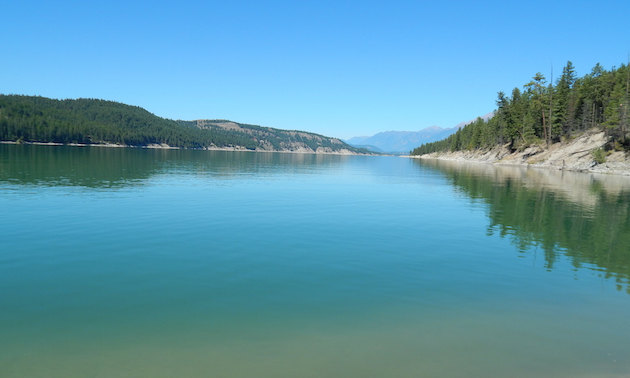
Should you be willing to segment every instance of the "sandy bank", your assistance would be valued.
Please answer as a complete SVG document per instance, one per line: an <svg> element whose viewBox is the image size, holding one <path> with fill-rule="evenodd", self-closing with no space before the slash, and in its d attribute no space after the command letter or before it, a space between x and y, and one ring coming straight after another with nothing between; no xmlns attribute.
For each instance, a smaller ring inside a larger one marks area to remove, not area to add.
<svg viewBox="0 0 630 378"><path fill-rule="evenodd" d="M531 146L522 151L511 152L506 145L496 147L490 150L459 151L453 152L441 152L409 157L423 159L434 159L456 161L465 161L505 165L528 166L550 168L562 170L623 175L630 175L630 155L618 150L607 155L604 163L598 164L593 157L593 151L604 146L608 141L608 137L601 130L590 130L571 140L553 144L547 148L543 146Z"/></svg>

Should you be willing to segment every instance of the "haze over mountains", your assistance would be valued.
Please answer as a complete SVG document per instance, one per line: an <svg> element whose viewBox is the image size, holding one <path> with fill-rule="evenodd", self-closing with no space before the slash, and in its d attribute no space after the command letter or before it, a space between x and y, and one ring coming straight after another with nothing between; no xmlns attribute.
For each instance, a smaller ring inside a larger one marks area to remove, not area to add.
<svg viewBox="0 0 630 378"><path fill-rule="evenodd" d="M441 140L456 132L460 128L474 121L475 120L468 120L460 123L450 128L444 128L436 126L427 127L418 131L387 131L378 133L372 136L359 136L351 138L345 141L353 146L367 148L373 151L398 154L406 154L413 149L423 144ZM495 113L491 112L480 117L485 120L490 119Z"/></svg>

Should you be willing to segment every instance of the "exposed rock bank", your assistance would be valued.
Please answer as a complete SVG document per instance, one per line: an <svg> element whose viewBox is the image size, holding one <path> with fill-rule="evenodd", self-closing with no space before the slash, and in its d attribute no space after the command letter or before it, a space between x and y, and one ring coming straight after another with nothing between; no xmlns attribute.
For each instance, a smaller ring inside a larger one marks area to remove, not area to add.
<svg viewBox="0 0 630 378"><path fill-rule="evenodd" d="M508 149L508 145L499 146L490 150L459 151L453 152L440 152L411 157L423 159L434 159L458 161L468 161L507 165L531 166L553 168L563 170L626 175L630 175L630 157L627 153L620 151L615 151L607 155L604 163L598 164L593 155L593 151L603 147L608 141L608 137L601 130L591 130L573 139L553 144L548 148L538 145L529 147L522 151L512 152Z"/></svg>
<svg viewBox="0 0 630 378"><path fill-rule="evenodd" d="M207 147L199 148L194 150L224 151L259 152L294 153L299 154L314 154L337 155L358 155L373 156L378 154L368 152L362 153L343 148L339 149L335 149L328 147L318 147L315 151L311 148L303 146L293 146L283 149L269 149L261 148L251 149L241 146L237 146L221 147L212 145ZM164 144L151 144L144 146L138 146L110 143L95 143L91 144L71 143L39 142L28 142L0 141L0 144L11 144L15 145L19 144L32 145L55 146L91 147L137 148L142 149L188 149Z"/></svg>

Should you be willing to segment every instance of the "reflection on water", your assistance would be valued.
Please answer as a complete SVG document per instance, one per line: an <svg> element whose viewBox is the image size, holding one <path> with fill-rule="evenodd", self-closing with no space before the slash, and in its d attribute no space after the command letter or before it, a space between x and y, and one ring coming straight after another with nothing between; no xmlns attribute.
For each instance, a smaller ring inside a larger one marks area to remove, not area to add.
<svg viewBox="0 0 630 378"><path fill-rule="evenodd" d="M454 377L629 376L630 302L626 293L628 274L628 185L623 179L479 165L449 165L391 157L335 156L213 151L183 151L0 145L0 377L208 377Z"/></svg>
<svg viewBox="0 0 630 378"><path fill-rule="evenodd" d="M121 148L18 145L0 144L0 182L22 185L67 186L81 186L91 188L118 188L133 185L141 185L148 179L155 175L184 170L195 174L212 176L218 178L228 178L242 174L308 173L314 170L326 169L340 164L350 157L339 155L330 155L275 153L149 149Z"/></svg>
<svg viewBox="0 0 630 378"><path fill-rule="evenodd" d="M486 204L489 221L488 234L498 233L502 236L509 236L521 251L543 249L547 269L552 269L559 255L569 256L575 268L585 267L601 271L603 276L616 279L619 289L625 288L630 294L629 280L630 276L630 178L626 177L555 171L554 170L432 160L425 160L416 163L424 167L430 167L444 174L458 190L475 200L481 200Z"/></svg>
<svg viewBox="0 0 630 378"><path fill-rule="evenodd" d="M552 269L559 255L570 257L576 268L585 267L600 270L605 277L612 277L629 291L630 265L630 178L622 176L589 174L520 167L433 160L413 160L413 164L424 170L429 169L447 178L457 190L476 201L480 200L487 204L488 233L509 236L521 252L542 250L548 269ZM269 177L276 175L311 174L342 167L353 157L333 155L261 153L241 152L144 149L88 147L84 148L28 145L22 146L0 144L0 184L48 186L74 186L111 189L146 185L152 177L173 173L179 175L185 173L217 179L229 179L244 176ZM408 175L405 165L393 164L385 159L353 160L354 169L360 168L380 177Z"/></svg>

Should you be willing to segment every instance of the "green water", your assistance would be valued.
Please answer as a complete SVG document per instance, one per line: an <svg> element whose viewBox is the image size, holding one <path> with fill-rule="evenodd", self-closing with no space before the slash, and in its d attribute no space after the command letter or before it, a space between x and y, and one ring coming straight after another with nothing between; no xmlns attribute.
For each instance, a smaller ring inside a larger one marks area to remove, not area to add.
<svg viewBox="0 0 630 378"><path fill-rule="evenodd" d="M480 165L427 162L391 157L329 156L287 154L0 145L0 377L488 377L620 377L630 375L630 178Z"/></svg>

